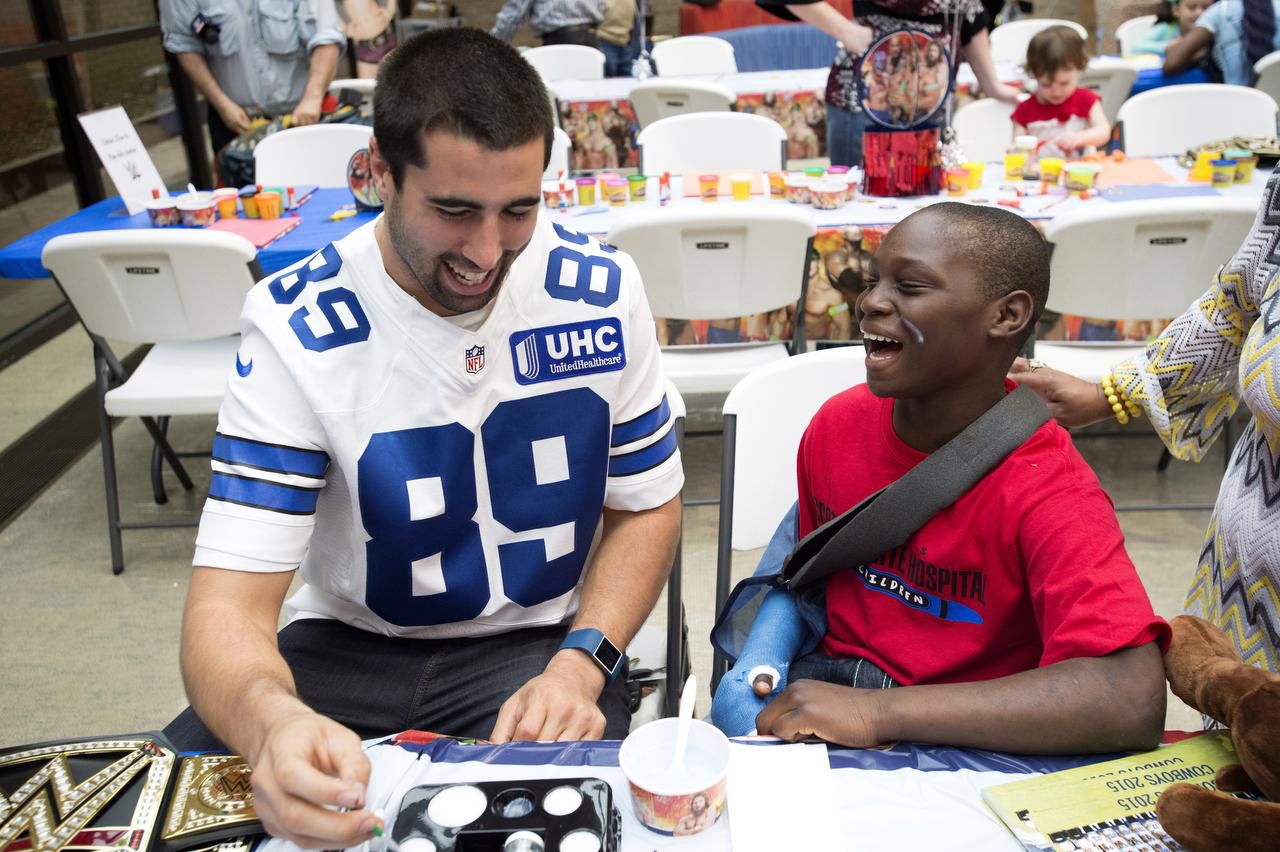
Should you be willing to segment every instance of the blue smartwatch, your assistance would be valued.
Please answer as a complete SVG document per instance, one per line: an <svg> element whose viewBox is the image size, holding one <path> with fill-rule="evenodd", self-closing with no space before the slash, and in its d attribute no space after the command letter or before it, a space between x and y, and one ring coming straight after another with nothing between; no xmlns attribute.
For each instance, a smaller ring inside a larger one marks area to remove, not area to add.
<svg viewBox="0 0 1280 852"><path fill-rule="evenodd" d="M585 628L570 632L561 644L561 648L577 648L588 654L605 673L608 683L612 683L622 670L623 654L601 631L594 628Z"/></svg>

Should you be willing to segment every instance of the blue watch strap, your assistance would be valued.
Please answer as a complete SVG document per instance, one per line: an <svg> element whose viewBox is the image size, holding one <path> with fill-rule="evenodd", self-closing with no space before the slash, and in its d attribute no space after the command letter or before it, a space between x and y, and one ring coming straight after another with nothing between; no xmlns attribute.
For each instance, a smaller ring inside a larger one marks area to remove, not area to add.
<svg viewBox="0 0 1280 852"><path fill-rule="evenodd" d="M561 644L561 648L575 648L586 652L606 674L607 682L612 683L621 671L624 657L623 653L599 630L594 628L584 628L570 632Z"/></svg>

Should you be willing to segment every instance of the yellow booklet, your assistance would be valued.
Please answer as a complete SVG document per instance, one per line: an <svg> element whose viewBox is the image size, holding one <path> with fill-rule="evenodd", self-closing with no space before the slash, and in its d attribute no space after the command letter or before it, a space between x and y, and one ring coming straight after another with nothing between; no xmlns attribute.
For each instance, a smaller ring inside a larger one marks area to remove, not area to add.
<svg viewBox="0 0 1280 852"><path fill-rule="evenodd" d="M1010 783L986 787L981 794L985 802L1028 850L1124 849L1177 850L1182 848L1163 831L1155 816L1156 801L1165 788L1183 781L1216 790L1215 775L1220 767L1237 762L1229 733L1217 730L1153 751ZM1249 798L1250 794L1233 794Z"/></svg>

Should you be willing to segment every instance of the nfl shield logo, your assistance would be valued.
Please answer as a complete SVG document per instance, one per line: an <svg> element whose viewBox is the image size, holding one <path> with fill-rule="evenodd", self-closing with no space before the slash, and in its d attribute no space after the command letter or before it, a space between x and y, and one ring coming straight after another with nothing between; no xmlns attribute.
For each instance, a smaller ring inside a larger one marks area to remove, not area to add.
<svg viewBox="0 0 1280 852"><path fill-rule="evenodd" d="M484 369L485 363L485 349L483 345L479 345L465 350L466 370L467 374L478 374Z"/></svg>

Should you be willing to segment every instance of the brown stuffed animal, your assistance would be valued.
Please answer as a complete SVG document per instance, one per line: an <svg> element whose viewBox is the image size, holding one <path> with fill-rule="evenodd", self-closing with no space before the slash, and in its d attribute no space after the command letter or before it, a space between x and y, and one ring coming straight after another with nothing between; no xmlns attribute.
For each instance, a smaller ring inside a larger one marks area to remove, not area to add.
<svg viewBox="0 0 1280 852"><path fill-rule="evenodd" d="M1157 817L1169 835L1191 852L1214 850L1274 850L1280 847L1280 675L1245 665L1228 637L1206 620L1184 615L1172 620L1173 640L1164 662L1173 693L1189 705L1229 727L1240 764L1222 767L1215 780L1222 790L1248 790L1265 796L1270 802L1239 799L1186 782L1170 786L1157 801Z"/></svg>

